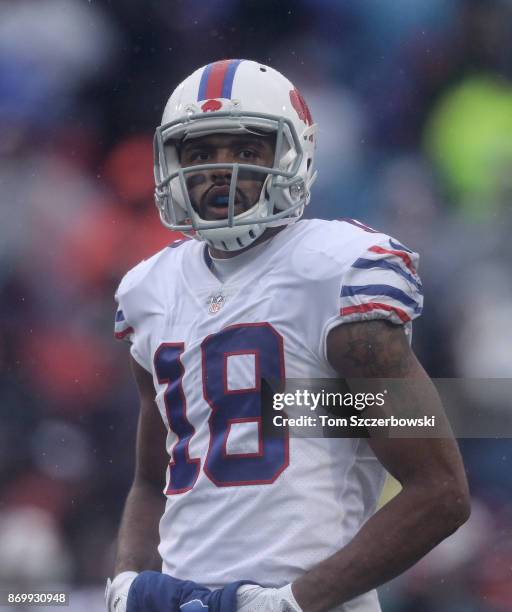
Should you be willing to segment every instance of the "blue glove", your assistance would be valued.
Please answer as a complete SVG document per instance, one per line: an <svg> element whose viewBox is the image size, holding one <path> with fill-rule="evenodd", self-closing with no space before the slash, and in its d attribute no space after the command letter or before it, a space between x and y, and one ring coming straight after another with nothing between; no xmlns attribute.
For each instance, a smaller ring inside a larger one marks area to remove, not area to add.
<svg viewBox="0 0 512 612"><path fill-rule="evenodd" d="M126 612L236 612L237 606L237 589L244 584L255 584L249 581L239 581L231 583L222 589L212 590L192 581L181 580L168 575L152 571L144 571L137 576L130 586L127 602Z"/></svg>

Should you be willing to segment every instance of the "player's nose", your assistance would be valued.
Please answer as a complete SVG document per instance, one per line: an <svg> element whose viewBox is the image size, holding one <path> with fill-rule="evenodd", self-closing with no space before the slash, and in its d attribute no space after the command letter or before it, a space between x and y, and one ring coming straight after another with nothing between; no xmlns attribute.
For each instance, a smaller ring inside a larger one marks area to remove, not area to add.
<svg viewBox="0 0 512 612"><path fill-rule="evenodd" d="M222 184L226 182L230 182L232 175L231 169L225 169L221 168L217 169L211 171L211 180L215 183Z"/></svg>
<svg viewBox="0 0 512 612"><path fill-rule="evenodd" d="M217 168L212 170L210 175L213 182L218 183L226 182L231 180L232 172L232 167L229 166L225 168ZM234 158L232 152L228 150L219 149L214 156L213 163L224 163L229 164L234 163Z"/></svg>

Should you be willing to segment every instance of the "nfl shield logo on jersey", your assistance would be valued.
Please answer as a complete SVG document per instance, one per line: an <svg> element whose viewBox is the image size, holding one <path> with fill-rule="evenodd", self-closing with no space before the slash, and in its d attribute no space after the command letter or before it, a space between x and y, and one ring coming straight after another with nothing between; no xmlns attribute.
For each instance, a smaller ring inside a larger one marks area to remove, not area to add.
<svg viewBox="0 0 512 612"><path fill-rule="evenodd" d="M220 293L215 295L211 295L208 300L208 313L212 315L217 313L221 309L225 302L225 297Z"/></svg>

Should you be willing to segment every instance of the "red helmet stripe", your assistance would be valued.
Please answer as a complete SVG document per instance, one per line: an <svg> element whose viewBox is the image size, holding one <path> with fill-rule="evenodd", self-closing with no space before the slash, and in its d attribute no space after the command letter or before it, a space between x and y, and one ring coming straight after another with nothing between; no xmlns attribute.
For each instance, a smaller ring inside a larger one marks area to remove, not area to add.
<svg viewBox="0 0 512 612"><path fill-rule="evenodd" d="M198 95L198 101L207 99L224 98L230 98L235 71L242 60L222 60L208 65L204 70L201 78Z"/></svg>

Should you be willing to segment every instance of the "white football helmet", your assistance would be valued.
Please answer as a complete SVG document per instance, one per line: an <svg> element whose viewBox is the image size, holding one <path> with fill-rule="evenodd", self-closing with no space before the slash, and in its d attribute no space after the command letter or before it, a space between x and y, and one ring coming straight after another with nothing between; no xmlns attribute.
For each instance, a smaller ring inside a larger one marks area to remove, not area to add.
<svg viewBox="0 0 512 612"><path fill-rule="evenodd" d="M194 236L216 248L227 251L238 250L249 245L261 235L267 226L276 226L294 222L300 218L310 198L310 188L316 177L314 166L314 154L316 142L316 127L304 99L292 83L276 70L250 60L224 60L209 64L197 70L177 87L166 104L161 125L157 128L154 141L156 201L162 223L170 229ZM180 167L178 145L185 140L217 133L247 133L260 135L274 133L276 140L273 167L237 163L207 164ZM209 171L217 168L227 168L231 177L228 202L228 215L225 220L204 220L192 206L186 183L187 174ZM235 197L239 173L244 170L263 174L263 185L258 201L247 210L235 216Z"/></svg>

